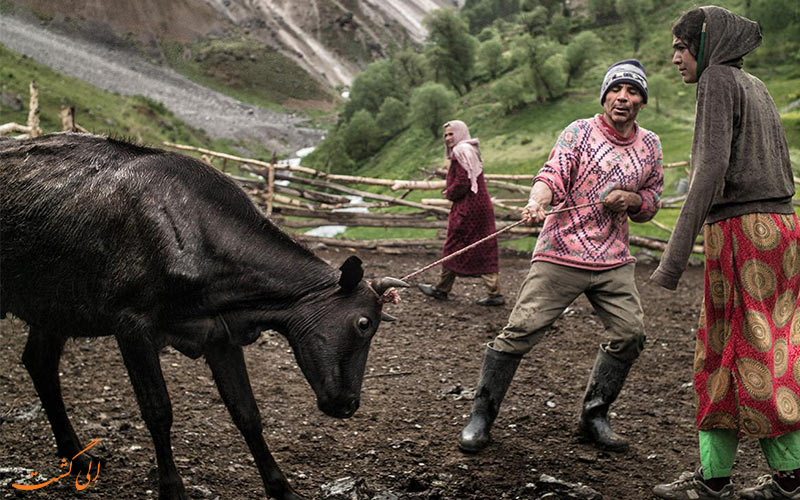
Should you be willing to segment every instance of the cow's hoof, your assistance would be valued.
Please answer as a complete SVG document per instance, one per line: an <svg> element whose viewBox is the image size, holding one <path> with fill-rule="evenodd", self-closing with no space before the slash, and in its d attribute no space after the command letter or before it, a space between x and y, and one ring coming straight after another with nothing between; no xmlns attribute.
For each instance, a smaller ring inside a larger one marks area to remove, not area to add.
<svg viewBox="0 0 800 500"><path fill-rule="evenodd" d="M89 474L93 477L101 469L105 469L106 460L87 453L83 453L72 459L68 457L63 458L70 464L70 476L77 476Z"/></svg>
<svg viewBox="0 0 800 500"><path fill-rule="evenodd" d="M170 481L169 479L159 482L159 500L190 500L186 493L183 483L179 476Z"/></svg>

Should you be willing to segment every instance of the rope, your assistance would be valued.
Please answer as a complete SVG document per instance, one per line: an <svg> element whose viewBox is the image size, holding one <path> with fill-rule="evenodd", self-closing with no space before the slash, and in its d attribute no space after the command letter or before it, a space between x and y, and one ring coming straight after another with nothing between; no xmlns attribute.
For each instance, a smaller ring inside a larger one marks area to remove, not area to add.
<svg viewBox="0 0 800 500"><path fill-rule="evenodd" d="M465 247L403 277L401 280L406 281L428 270L453 258L515 227L523 223L524 219L513 223ZM554 214L591 206L604 203L601 201L592 202L568 207L547 212L547 216Z"/></svg>

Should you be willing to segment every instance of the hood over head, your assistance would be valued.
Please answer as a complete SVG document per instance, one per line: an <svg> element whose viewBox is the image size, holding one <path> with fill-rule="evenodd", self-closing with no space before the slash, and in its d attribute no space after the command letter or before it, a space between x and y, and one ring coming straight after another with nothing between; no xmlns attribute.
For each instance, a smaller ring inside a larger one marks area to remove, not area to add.
<svg viewBox="0 0 800 500"><path fill-rule="evenodd" d="M698 54L698 61L702 57L702 68L698 68L698 73L710 65L728 65L741 68L743 63L742 58L757 48L761 43L762 37L758 23L738 15L726 9L715 6L701 7L706 19L706 33L704 47L699 48L702 54Z"/></svg>

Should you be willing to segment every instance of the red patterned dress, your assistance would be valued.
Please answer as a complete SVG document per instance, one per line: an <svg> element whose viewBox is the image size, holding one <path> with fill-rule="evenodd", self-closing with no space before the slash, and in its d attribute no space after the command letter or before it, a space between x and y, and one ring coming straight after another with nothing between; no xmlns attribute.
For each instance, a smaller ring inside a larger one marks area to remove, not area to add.
<svg viewBox="0 0 800 500"><path fill-rule="evenodd" d="M694 368L694 382L697 399L697 425L700 430L734 429L745 435L760 438L776 437L800 429L800 309L797 304L800 286L800 225L795 214L753 213L705 225L706 258L705 293L698 331Z"/></svg>
<svg viewBox="0 0 800 500"><path fill-rule="evenodd" d="M446 179L446 198L453 202L449 213L447 235L443 248L443 256L449 255L496 231L494 210L487 190L483 172L477 177L477 193L471 191L471 183L467 172L454 158L450 164ZM497 273L499 269L497 239L493 238L486 242L442 264L444 268L463 276L474 276L493 273Z"/></svg>

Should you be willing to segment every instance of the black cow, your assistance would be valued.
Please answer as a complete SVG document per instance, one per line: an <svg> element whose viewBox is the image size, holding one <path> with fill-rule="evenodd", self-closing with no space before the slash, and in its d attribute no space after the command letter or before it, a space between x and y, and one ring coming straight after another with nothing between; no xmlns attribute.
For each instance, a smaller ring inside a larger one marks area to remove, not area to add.
<svg viewBox="0 0 800 500"><path fill-rule="evenodd" d="M225 404L251 450L268 495L280 499L300 499L280 471L263 439L260 415L248 379L241 346L253 343L266 328L285 335L323 413L344 419L356 412L370 342L382 319L393 319L382 312L381 294L390 286L405 286L391 277L367 285L359 258L349 257L337 272L274 226L228 177L209 166L185 155L137 146L117 140L85 134L60 133L27 140L0 139L0 314L11 312L28 323L30 331L22 359L31 376L52 427L60 456L71 458L84 448L69 422L60 391L58 363L66 338L115 335L157 455L160 499L187 498L172 456L170 437L172 409L158 359L159 349L168 344L193 359L204 355ZM92 459L81 454L77 468L86 472Z"/></svg>

